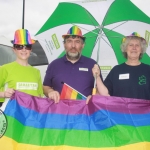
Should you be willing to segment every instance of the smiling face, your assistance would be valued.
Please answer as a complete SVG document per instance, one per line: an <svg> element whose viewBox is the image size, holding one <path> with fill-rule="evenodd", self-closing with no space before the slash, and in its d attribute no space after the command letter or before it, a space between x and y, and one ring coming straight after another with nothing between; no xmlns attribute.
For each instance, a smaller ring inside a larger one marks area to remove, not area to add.
<svg viewBox="0 0 150 150"><path fill-rule="evenodd" d="M130 59L139 60L140 56L141 52L142 54L142 49L141 45L140 40L136 39L131 39L133 40L130 40L126 48L127 58L128 59Z"/></svg>
<svg viewBox="0 0 150 150"><path fill-rule="evenodd" d="M20 45L15 45L14 47L14 51L16 55L18 60L23 60L27 61L30 56L31 50L31 48L22 46Z"/></svg>
<svg viewBox="0 0 150 150"><path fill-rule="evenodd" d="M65 39L64 44L64 49L65 47L67 59L71 61L71 60L76 61L80 58L81 54L81 52L84 46L84 42L83 42L82 38L81 38L77 36L74 37L70 36L70 37Z"/></svg>

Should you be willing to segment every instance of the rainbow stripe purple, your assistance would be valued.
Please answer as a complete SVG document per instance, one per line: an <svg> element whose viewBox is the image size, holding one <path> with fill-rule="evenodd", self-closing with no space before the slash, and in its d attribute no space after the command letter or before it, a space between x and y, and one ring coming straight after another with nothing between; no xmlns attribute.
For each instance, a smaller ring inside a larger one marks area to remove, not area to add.
<svg viewBox="0 0 150 150"><path fill-rule="evenodd" d="M72 35L81 36L79 37L86 38L82 35L82 31L76 26L72 26L68 31L67 34L66 34L62 36L64 39L65 36Z"/></svg>
<svg viewBox="0 0 150 150"><path fill-rule="evenodd" d="M35 41L31 39L30 32L29 34L28 30L24 29L18 29L20 30L16 30L14 38L13 44L23 45L34 44L35 42Z"/></svg>
<svg viewBox="0 0 150 150"><path fill-rule="evenodd" d="M36 97L16 91L12 98L7 105L5 111L9 125L5 134L0 140L1 149L24 150L28 149L33 150L46 150L53 149L57 150L61 149L70 150L106 150L126 150L124 149L133 150L150 150L150 144L150 101L116 97L107 97L94 95L87 106L84 101L62 100L56 105L53 101L46 98L42 98Z"/></svg>

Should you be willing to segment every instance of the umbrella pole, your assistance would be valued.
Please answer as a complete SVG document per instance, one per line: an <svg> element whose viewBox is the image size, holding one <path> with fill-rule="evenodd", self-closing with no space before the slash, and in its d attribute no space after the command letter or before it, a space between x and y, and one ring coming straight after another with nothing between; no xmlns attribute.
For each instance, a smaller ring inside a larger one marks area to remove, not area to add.
<svg viewBox="0 0 150 150"><path fill-rule="evenodd" d="M97 57L97 65L99 61L99 57L100 45L100 40L102 36L102 34L100 33L98 38L99 38L98 44ZM95 95L96 93L96 84L97 78L97 74L95 74L94 79L94 87L92 91L92 95ZM101 31L102 31L102 30L101 29Z"/></svg>
<svg viewBox="0 0 150 150"><path fill-rule="evenodd" d="M24 29L24 24L25 12L25 0L23 0L23 8L22 21L22 29Z"/></svg>
<svg viewBox="0 0 150 150"><path fill-rule="evenodd" d="M95 95L96 93L96 85L97 75L95 75L94 80L94 87L92 91L92 95Z"/></svg>

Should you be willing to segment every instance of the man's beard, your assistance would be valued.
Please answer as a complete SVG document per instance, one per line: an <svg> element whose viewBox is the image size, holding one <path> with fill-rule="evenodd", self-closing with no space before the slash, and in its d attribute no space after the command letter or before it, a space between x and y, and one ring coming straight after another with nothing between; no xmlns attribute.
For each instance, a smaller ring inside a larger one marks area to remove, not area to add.
<svg viewBox="0 0 150 150"><path fill-rule="evenodd" d="M78 52L74 53L68 52L66 52L66 55L69 60L78 60L80 58L81 54Z"/></svg>

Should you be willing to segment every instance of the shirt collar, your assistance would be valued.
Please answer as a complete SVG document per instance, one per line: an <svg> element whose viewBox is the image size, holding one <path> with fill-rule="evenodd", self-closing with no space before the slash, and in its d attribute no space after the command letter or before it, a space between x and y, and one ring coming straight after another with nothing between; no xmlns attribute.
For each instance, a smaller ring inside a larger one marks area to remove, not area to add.
<svg viewBox="0 0 150 150"><path fill-rule="evenodd" d="M84 62L84 57L81 55L79 59L76 63L79 62L80 63ZM68 61L66 57L66 56L65 54L63 58L65 62L69 62Z"/></svg>

